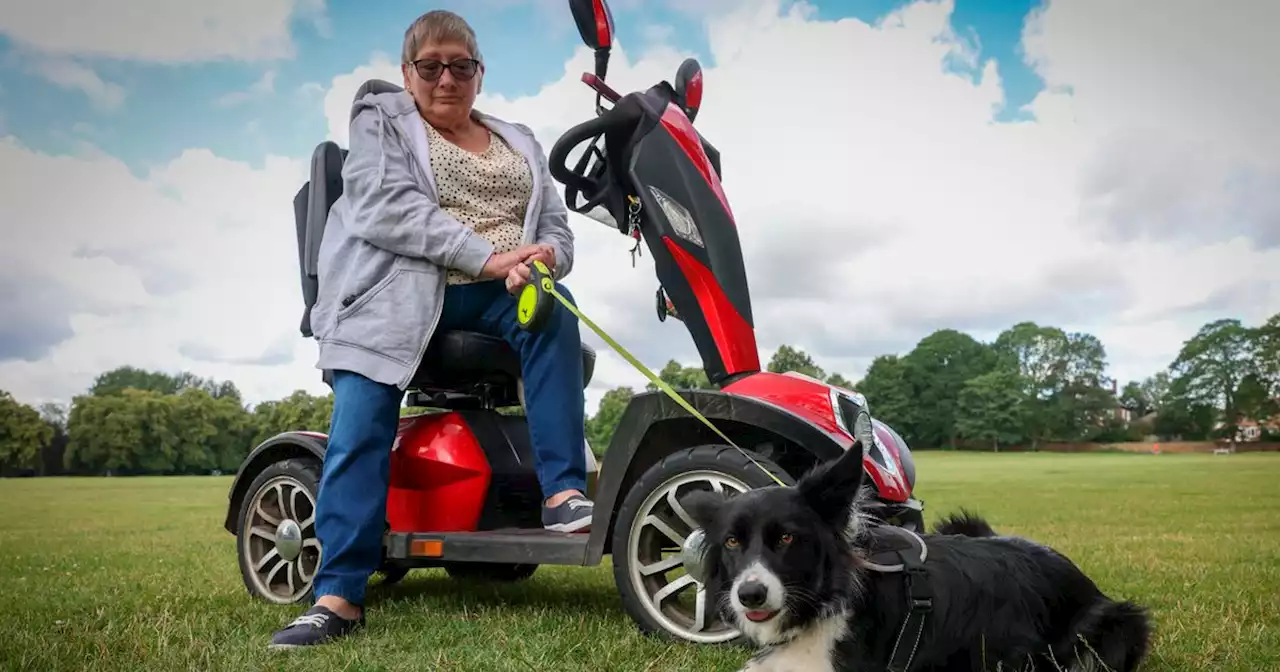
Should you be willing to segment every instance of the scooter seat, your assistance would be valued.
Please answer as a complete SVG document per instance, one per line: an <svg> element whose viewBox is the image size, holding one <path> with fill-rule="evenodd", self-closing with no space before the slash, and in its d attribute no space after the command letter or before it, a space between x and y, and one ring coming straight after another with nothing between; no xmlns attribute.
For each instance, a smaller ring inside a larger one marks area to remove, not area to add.
<svg viewBox="0 0 1280 672"><path fill-rule="evenodd" d="M522 369L519 353L502 338L482 333L462 330L444 330L436 333L424 354L422 363L410 386L416 388L456 388L495 378L505 378L504 382L522 378ZM594 370L595 352L588 344L582 342L583 389L589 384Z"/></svg>

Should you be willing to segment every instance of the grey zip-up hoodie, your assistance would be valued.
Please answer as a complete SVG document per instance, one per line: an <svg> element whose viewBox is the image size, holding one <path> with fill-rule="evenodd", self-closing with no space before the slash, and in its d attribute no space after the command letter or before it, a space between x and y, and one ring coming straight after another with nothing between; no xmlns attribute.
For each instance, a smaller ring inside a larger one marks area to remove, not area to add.
<svg viewBox="0 0 1280 672"><path fill-rule="evenodd" d="M440 208L423 121L409 93L368 93L352 104L349 153L342 170L343 190L329 214L318 257L319 294L310 318L319 346L318 369L354 371L379 382L406 389L437 326L443 302L448 267L477 276L493 251L492 244ZM574 238L567 221L567 210L558 194L541 145L527 126L506 122L477 111L472 116L503 138L529 162L533 178L533 195L524 220L524 243L544 243L554 247L558 280L572 269Z"/></svg>

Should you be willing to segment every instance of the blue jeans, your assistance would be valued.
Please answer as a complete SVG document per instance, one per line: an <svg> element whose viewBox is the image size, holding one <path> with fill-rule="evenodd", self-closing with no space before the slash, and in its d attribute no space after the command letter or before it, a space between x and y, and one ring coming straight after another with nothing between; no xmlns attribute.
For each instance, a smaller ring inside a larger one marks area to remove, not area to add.
<svg viewBox="0 0 1280 672"><path fill-rule="evenodd" d="M395 386L381 384L350 371L333 371L334 407L316 507L316 534L322 546L322 560L315 578L315 596L334 595L358 605L363 603L368 578L381 563L391 449L397 430L403 392ZM583 373L580 335L576 318L560 305L541 333L524 332L515 324L516 299L507 293L502 280L448 286L438 329L463 329L503 337L520 353L526 394L526 410L540 484L546 497L569 488L586 492ZM570 292L558 284L558 290L573 302Z"/></svg>

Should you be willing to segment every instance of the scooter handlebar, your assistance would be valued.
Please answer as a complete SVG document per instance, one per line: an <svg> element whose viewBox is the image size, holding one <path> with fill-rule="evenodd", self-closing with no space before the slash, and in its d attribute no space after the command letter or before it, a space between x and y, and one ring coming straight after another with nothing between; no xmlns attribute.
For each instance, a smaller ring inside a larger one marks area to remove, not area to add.
<svg viewBox="0 0 1280 672"><path fill-rule="evenodd" d="M596 185L589 179L568 168L565 162L570 151L585 140L595 137L603 133L611 121L607 116L599 116L568 129L553 145L548 157L549 169L554 177L571 189L585 193L590 193Z"/></svg>

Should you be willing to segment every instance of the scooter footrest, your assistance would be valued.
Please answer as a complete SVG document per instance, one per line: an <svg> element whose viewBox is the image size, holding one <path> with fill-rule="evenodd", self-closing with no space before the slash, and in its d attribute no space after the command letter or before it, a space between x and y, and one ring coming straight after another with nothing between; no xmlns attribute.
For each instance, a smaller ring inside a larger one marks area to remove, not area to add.
<svg viewBox="0 0 1280 672"><path fill-rule="evenodd" d="M478 562L581 566L586 564L588 533L563 533L540 529L506 529L474 532L426 533L390 533L386 539L387 557L397 560L451 562Z"/></svg>

